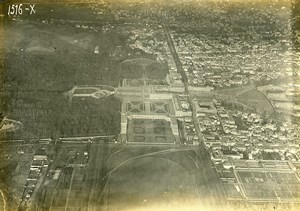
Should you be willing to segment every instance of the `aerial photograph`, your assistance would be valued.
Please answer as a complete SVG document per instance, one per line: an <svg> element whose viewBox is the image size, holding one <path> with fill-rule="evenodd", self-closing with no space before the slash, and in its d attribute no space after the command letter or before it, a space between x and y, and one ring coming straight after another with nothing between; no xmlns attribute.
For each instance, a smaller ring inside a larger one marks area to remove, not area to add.
<svg viewBox="0 0 300 211"><path fill-rule="evenodd" d="M300 0L1 0L0 5L0 211L192 211L229 211L233 210L258 211L300 210Z"/></svg>

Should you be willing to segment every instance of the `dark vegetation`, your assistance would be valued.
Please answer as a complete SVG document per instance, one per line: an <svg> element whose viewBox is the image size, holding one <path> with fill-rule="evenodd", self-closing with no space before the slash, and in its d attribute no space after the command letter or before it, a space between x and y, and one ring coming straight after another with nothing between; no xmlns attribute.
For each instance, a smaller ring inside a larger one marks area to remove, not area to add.
<svg viewBox="0 0 300 211"><path fill-rule="evenodd" d="M85 99L74 99L70 103L68 98L62 94L69 90L75 85L108 85L116 87L119 82L119 76L117 66L117 62L108 57L110 51L114 49L114 45L125 45L123 35L117 33L104 35L100 33L99 38L93 37L89 37L89 45L93 46L103 43L104 47L99 54L94 54L93 49L87 44L85 47L73 45L69 42L61 39L60 37L71 37L69 30L73 30L72 28L64 27L59 28L52 26L54 31L44 31L44 26L32 27L25 24L21 31L23 38L18 40L16 46L9 46L11 50L6 54L5 63L5 95L4 100L6 117L22 122L23 128L15 133L11 133L7 134L7 139L23 139L52 138L71 136L111 135L119 133L119 122L120 100L114 97L100 100L87 98ZM50 49L50 52L25 52L33 46ZM7 33L14 30L8 26ZM11 37L12 41L19 38ZM81 37L85 36L81 31ZM31 42L28 37L32 36ZM112 40L111 44L108 40Z"/></svg>

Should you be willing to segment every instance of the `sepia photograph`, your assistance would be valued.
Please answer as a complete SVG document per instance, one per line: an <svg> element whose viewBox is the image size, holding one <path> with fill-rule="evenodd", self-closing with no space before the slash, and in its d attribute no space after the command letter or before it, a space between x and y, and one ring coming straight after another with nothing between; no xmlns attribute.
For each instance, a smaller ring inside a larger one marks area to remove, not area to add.
<svg viewBox="0 0 300 211"><path fill-rule="evenodd" d="M300 0L0 0L0 211L225 211L269 211L300 211Z"/></svg>

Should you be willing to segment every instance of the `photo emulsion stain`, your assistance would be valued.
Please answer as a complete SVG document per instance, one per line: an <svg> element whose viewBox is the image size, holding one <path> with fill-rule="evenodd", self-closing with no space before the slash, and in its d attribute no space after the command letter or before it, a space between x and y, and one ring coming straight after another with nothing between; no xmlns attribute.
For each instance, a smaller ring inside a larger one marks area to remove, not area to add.
<svg viewBox="0 0 300 211"><path fill-rule="evenodd" d="M54 1L40 0L30 1L15 0L0 2L0 211L97 211L101 210L120 211L171 211L266 210L300 210L300 140L299 136L300 100L300 69L299 36L300 5L298 0L159 0L78 0Z"/></svg>

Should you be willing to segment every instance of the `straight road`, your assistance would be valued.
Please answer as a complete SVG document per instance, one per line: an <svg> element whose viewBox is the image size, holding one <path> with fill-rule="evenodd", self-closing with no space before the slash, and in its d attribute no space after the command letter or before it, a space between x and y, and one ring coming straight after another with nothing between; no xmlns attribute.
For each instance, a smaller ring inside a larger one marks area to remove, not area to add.
<svg viewBox="0 0 300 211"><path fill-rule="evenodd" d="M223 188L221 183L218 177L216 170L211 167L211 161L210 156L208 152L205 148L203 137L198 126L199 124L196 114L196 110L189 93L188 86L188 79L182 67L182 64L178 55L172 38L167 27L163 27L166 35L169 48L175 62L177 69L178 73L180 73L185 87L185 94L187 94L189 103L192 110L192 116L200 144L196 150L197 156L198 166L200 166L198 180L197 178L197 182L199 189L199 193L205 205L209 210L213 210L226 207L227 203L225 199Z"/></svg>
<svg viewBox="0 0 300 211"><path fill-rule="evenodd" d="M164 29L167 39L168 46L173 57L173 59L176 65L177 71L177 72L181 74L182 80L183 84L184 82L185 89L185 93L188 94L189 94L188 89L188 79L182 67L182 64L177 53L173 40L171 36L167 27L164 27Z"/></svg>
<svg viewBox="0 0 300 211"><path fill-rule="evenodd" d="M90 150L90 158L87 167L74 167L70 175L68 187L62 187L63 182L61 182L62 177L61 175L56 183L47 188L47 196L46 200L42 201L41 206L37 210L84 210L88 211L95 207L97 211L97 209L101 203L101 198L100 196L105 185L105 182L102 181L103 176L107 174L106 165L106 160L108 156L109 150L109 145L104 143L92 143ZM66 196L65 203L59 205L59 195L62 194ZM82 178L79 180L77 179Z"/></svg>
<svg viewBox="0 0 300 211"><path fill-rule="evenodd" d="M109 145L104 143L100 143L98 144L94 144L92 145L90 155L91 155L88 166L86 172L85 186L85 190L84 192L85 194L82 201L82 207L86 210L92 210L94 206L95 207L98 207L101 203L101 193L102 193L106 183L106 181L101 179L107 174L107 172L106 161L108 157L109 153Z"/></svg>

